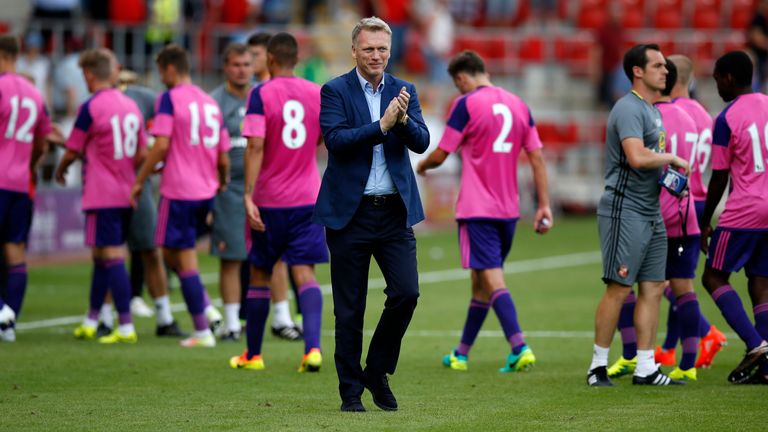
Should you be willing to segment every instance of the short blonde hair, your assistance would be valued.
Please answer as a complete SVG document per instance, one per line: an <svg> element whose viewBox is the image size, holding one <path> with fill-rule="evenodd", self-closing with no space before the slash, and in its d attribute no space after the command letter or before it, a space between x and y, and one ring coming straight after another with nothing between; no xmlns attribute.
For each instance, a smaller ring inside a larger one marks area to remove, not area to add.
<svg viewBox="0 0 768 432"><path fill-rule="evenodd" d="M379 31L383 31L387 33L391 37L392 33L391 29L387 23L378 17L373 16L371 17L363 18L356 24L352 32L352 41L353 45L355 44L358 36L361 31L365 30L374 32Z"/></svg>
<svg viewBox="0 0 768 432"><path fill-rule="evenodd" d="M117 63L116 59L111 51L105 48L88 49L82 53L79 58L79 65L83 70L87 70L94 74L95 77L100 80L109 80L112 76L116 68Z"/></svg>

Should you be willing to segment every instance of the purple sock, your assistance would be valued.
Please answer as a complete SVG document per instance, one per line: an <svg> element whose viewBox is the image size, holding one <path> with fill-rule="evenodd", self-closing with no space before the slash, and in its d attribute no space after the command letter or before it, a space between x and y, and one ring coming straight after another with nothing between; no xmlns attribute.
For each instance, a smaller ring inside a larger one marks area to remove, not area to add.
<svg viewBox="0 0 768 432"><path fill-rule="evenodd" d="M264 330L270 307L270 291L269 287L263 286L250 286L246 298L246 335L248 352L247 357L250 360L253 356L260 355L262 346Z"/></svg>
<svg viewBox="0 0 768 432"><path fill-rule="evenodd" d="M727 322L745 343L748 350L752 350L761 344L762 338L749 319L745 311L742 303L736 291L729 285L724 285L714 290L711 295L721 312Z"/></svg>
<svg viewBox="0 0 768 432"><path fill-rule="evenodd" d="M763 340L768 340L768 303L763 303L754 306L753 310L755 319L755 326L758 333L759 333ZM760 368L761 373L768 374L768 364L763 364Z"/></svg>
<svg viewBox="0 0 768 432"><path fill-rule="evenodd" d="M25 263L22 263L7 267L7 280L5 301L11 309L13 309L16 315L16 320L18 321L27 285L27 271Z"/></svg>
<svg viewBox="0 0 768 432"><path fill-rule="evenodd" d="M636 302L636 296L634 291L630 291L620 311L618 326L620 333L623 346L623 358L630 360L637 356L637 337L634 325L634 314Z"/></svg>
<svg viewBox="0 0 768 432"><path fill-rule="evenodd" d="M675 348L680 337L680 328L677 305L671 288L668 284L664 291L664 296L666 297L670 304L668 312L667 327L666 335L662 347L665 350L670 350Z"/></svg>
<svg viewBox="0 0 768 432"><path fill-rule="evenodd" d="M323 302L322 293L318 284L315 280L304 284L298 287L298 295L300 308L302 312L305 349L305 355L313 348L320 348L320 338L322 315L322 308Z"/></svg>
<svg viewBox="0 0 768 432"><path fill-rule="evenodd" d="M704 315L700 311L699 323L699 327L698 334L700 338L702 338L706 336L709 332L711 328L711 324Z"/></svg>
<svg viewBox="0 0 768 432"><path fill-rule="evenodd" d="M113 296L115 307L118 313L120 325L133 323L130 310L131 291L130 280L123 259L114 259L103 262L108 276L108 284Z"/></svg>
<svg viewBox="0 0 768 432"><path fill-rule="evenodd" d="M93 259L94 265L93 270L90 294L88 318L94 321L98 321L99 312L104 303L105 297L108 289L109 281L109 274L104 260L98 259Z"/></svg>
<svg viewBox="0 0 768 432"><path fill-rule="evenodd" d="M203 310L212 304L208 293L207 290L203 289Z"/></svg>
<svg viewBox="0 0 768 432"><path fill-rule="evenodd" d="M487 315L491 304L476 299L472 299L469 305L468 312L459 345L456 349L456 354L466 356L468 356L470 350L473 345Z"/></svg>
<svg viewBox="0 0 768 432"><path fill-rule="evenodd" d="M699 341L699 336L698 336L701 313L695 292L689 292L678 297L676 301L680 337L682 341L683 353L678 367L683 370L687 370L694 367L696 358Z"/></svg>
<svg viewBox="0 0 768 432"><path fill-rule="evenodd" d="M203 331L209 328L209 323L204 313L205 306L204 299L205 290L197 270L183 271L178 273L181 284L182 293L189 312L192 317L195 331Z"/></svg>
<svg viewBox="0 0 768 432"><path fill-rule="evenodd" d="M489 302L496 313L506 337L511 346L513 354L518 354L522 351L522 347L525 346L525 341L517 319L515 306L510 294L506 288L499 288L494 291L491 296Z"/></svg>

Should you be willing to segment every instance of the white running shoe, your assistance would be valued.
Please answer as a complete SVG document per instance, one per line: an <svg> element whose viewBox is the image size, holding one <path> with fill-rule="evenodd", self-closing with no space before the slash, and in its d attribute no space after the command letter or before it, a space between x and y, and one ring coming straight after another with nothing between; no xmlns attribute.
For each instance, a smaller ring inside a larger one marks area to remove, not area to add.
<svg viewBox="0 0 768 432"><path fill-rule="evenodd" d="M227 332L223 325L223 317L216 307L212 305L208 305L204 311L205 315L209 322L209 327L212 333L217 336L220 336Z"/></svg>
<svg viewBox="0 0 768 432"><path fill-rule="evenodd" d="M0 330L0 342L14 342L16 341L16 337L14 328L8 328L4 331Z"/></svg>
<svg viewBox="0 0 768 432"><path fill-rule="evenodd" d="M136 297L132 298L130 302L130 310L132 315L140 317L150 317L154 316L154 312L145 302L142 297Z"/></svg>
<svg viewBox="0 0 768 432"><path fill-rule="evenodd" d="M0 325L10 325L14 322L16 318L15 313L12 308L11 308L5 303L1 309L0 307Z"/></svg>
<svg viewBox="0 0 768 432"><path fill-rule="evenodd" d="M216 340L213 334L209 333L204 336L192 336L181 341L180 342L180 346L188 348L195 348L199 347L212 348L216 346Z"/></svg>

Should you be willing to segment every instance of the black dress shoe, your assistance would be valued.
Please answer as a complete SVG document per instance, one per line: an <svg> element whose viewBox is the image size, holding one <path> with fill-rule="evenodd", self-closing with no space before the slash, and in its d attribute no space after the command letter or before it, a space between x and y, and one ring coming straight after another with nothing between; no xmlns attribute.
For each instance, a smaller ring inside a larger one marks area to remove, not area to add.
<svg viewBox="0 0 768 432"><path fill-rule="evenodd" d="M340 409L342 412L365 412L366 410L359 398L355 398L357 399L352 399L343 401Z"/></svg>
<svg viewBox="0 0 768 432"><path fill-rule="evenodd" d="M397 411L398 407L396 399L389 386L386 374L378 375L370 375L366 373L363 380L363 384L372 394L374 404L381 409L387 411Z"/></svg>

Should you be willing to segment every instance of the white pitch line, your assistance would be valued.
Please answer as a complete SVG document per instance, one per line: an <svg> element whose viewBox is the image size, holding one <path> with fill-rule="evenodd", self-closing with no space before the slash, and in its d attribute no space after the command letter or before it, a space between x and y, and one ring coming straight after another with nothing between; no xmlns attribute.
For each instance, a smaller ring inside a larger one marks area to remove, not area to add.
<svg viewBox="0 0 768 432"><path fill-rule="evenodd" d="M581 266L600 262L601 256L599 251L586 252L508 262L505 266L504 273L513 274ZM469 279L469 271L461 268L450 269L419 273L419 285L426 285L452 281ZM82 321L83 316L79 315L27 322L17 323L16 329L20 331L76 324ZM373 278L368 281L368 289L380 289L386 287L386 281L382 278ZM218 273L205 273L200 275L204 283L213 283L218 282ZM177 312L185 310L185 305L181 303L171 305L172 312ZM329 295L331 291L331 284L324 284L320 286L324 295ZM220 299L214 299L213 303L220 306ZM171 284L178 287L178 282L175 278Z"/></svg>

